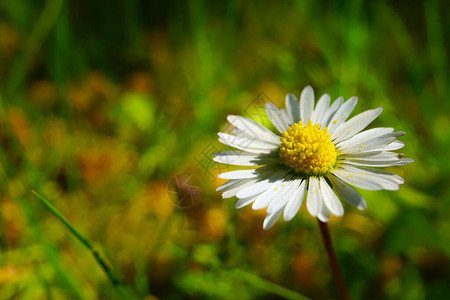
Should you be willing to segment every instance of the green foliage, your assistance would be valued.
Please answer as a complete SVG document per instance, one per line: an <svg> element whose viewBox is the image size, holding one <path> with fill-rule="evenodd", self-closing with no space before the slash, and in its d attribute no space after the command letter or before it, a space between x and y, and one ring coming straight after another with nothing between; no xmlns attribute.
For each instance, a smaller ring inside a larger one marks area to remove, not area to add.
<svg viewBox="0 0 450 300"><path fill-rule="evenodd" d="M360 96L355 113L382 105L384 111L372 126L392 127L408 133L401 139L407 144L403 151L416 162L401 168L389 169L406 179L399 191L361 192L369 206L363 213L345 204L346 214L329 222L339 261L353 297L364 299L443 299L449 296L450 260L449 212L450 140L448 59L449 5L446 1L255 1L62 1L4 1L0 2L0 217L0 299L114 299L120 297L91 255L30 192L34 189L42 193L102 253L119 279L138 296L147 299L304 299L303 295L316 299L336 298L336 292L315 221L304 209L289 223L281 222L268 232L262 232L263 212L253 212L249 207L235 212L233 199L223 199L214 189L221 183L216 176L222 167L211 161L212 153L225 148L217 142L217 132L225 127L227 114L243 114L269 126L260 113L259 101L271 101L282 107L286 93L298 93L310 83L318 95L329 93L332 98ZM201 196L192 206L181 208L169 196L175 175L195 175L194 186L201 188Z"/></svg>

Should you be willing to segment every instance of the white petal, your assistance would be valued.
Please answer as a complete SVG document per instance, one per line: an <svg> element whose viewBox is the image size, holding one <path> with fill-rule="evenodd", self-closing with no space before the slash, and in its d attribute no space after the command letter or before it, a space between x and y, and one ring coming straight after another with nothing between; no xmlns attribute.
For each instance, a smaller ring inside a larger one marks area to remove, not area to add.
<svg viewBox="0 0 450 300"><path fill-rule="evenodd" d="M399 137L405 134L405 132L395 132L389 133L384 135L372 138L358 144L342 147L342 145L339 149L340 154L351 154L368 151L379 150L395 140Z"/></svg>
<svg viewBox="0 0 450 300"><path fill-rule="evenodd" d="M281 213L284 211L280 210L274 213L270 214L267 215L264 221L263 225L263 229L266 230L270 229L275 223L281 215Z"/></svg>
<svg viewBox="0 0 450 300"><path fill-rule="evenodd" d="M344 210L342 204L336 195L323 177L320 177L320 181L319 182L320 186L320 190L322 194L323 200L325 204L330 211L332 213L337 216L341 216L344 214Z"/></svg>
<svg viewBox="0 0 450 300"><path fill-rule="evenodd" d="M270 182L266 179L267 180L258 181L255 183L240 190L236 195L236 197L241 198L247 198L259 195L260 194L271 188L274 183Z"/></svg>
<svg viewBox="0 0 450 300"><path fill-rule="evenodd" d="M342 105L330 119L329 121L328 128L329 133L333 134L336 129L343 124L348 117L350 115L357 103L358 99L357 97L352 97L343 104Z"/></svg>
<svg viewBox="0 0 450 300"><path fill-rule="evenodd" d="M319 180L315 177L310 177L309 180L308 192L307 197L307 208L310 214L315 217L318 215L322 207L322 199L320 191L319 182Z"/></svg>
<svg viewBox="0 0 450 300"><path fill-rule="evenodd" d="M284 179L280 180L271 186L269 190L268 188L264 193L260 194L254 202L252 206L253 209L256 210L261 209L269 205L273 200L280 192L280 187L287 184L287 178L282 178Z"/></svg>
<svg viewBox="0 0 450 300"><path fill-rule="evenodd" d="M343 124L338 128L336 130L332 135L331 139L334 143L338 143L347 139L353 136L358 133L366 127L381 114L383 108L379 108L366 111L357 115L348 121Z"/></svg>
<svg viewBox="0 0 450 300"><path fill-rule="evenodd" d="M225 183L218 188L217 187L217 191L224 191L221 196L225 199L227 198L234 197L237 193L237 192L246 187L256 183L258 181L255 179L247 179L245 180L231 180Z"/></svg>
<svg viewBox="0 0 450 300"><path fill-rule="evenodd" d="M244 132L249 136L277 145L281 144L280 143L280 137L276 135L271 131L255 121L244 117L240 116L229 115L227 118L230 123L237 128Z"/></svg>
<svg viewBox="0 0 450 300"><path fill-rule="evenodd" d="M367 160L359 159L354 161L348 160L344 160L345 163L357 166L379 167L381 167L400 166L405 165L414 162L414 160L409 158L399 158L396 160Z"/></svg>
<svg viewBox="0 0 450 300"><path fill-rule="evenodd" d="M287 171L279 171L269 175L266 179L259 181L258 182L239 191L236 195L239 198L247 198L251 196L259 194L265 191L271 187L275 183L280 180L286 175Z"/></svg>
<svg viewBox="0 0 450 300"><path fill-rule="evenodd" d="M234 179L236 180L229 180L224 183L216 189L217 192L221 192L222 191L231 189L237 186L239 186L247 182L253 181L253 179L242 180L238 180ZM255 182L257 181L255 180L254 180Z"/></svg>
<svg viewBox="0 0 450 300"><path fill-rule="evenodd" d="M234 150L227 151L223 151L214 153L215 157L212 159L217 162L226 164L242 166L255 166L266 165L270 164L275 163L280 160L276 157L269 155L257 154L240 151Z"/></svg>
<svg viewBox="0 0 450 300"><path fill-rule="evenodd" d="M367 140L373 138L381 136L390 133L394 132L394 128L388 128L380 127L378 128L374 128L361 132L346 140L338 143L336 144L336 148L339 149L344 148L358 144L363 143Z"/></svg>
<svg viewBox="0 0 450 300"><path fill-rule="evenodd" d="M370 172L368 173L373 175L371 176L376 176L384 178L386 180L393 181L397 183L398 184L402 184L404 183L404 179L398 175L387 171L374 168L364 167L356 167L366 172Z"/></svg>
<svg viewBox="0 0 450 300"><path fill-rule="evenodd" d="M305 125L311 120L314 106L314 92L311 86L306 86L303 90L301 94L300 101L300 110L301 120Z"/></svg>
<svg viewBox="0 0 450 300"><path fill-rule="evenodd" d="M252 203L257 197L258 196L251 196L253 197L246 198L242 198L238 200L235 206L236 209L239 209L248 205Z"/></svg>
<svg viewBox="0 0 450 300"><path fill-rule="evenodd" d="M278 150L278 145L253 138L250 138L223 133L219 131L219 141L224 144L242 150L254 153L269 153L274 150Z"/></svg>
<svg viewBox="0 0 450 300"><path fill-rule="evenodd" d="M330 216L330 212L326 205L323 205L322 208L317 217L320 221L325 223L329 221Z"/></svg>
<svg viewBox="0 0 450 300"><path fill-rule="evenodd" d="M367 178L362 178L363 175L361 173L355 174L357 173L350 173L345 171L341 169L337 170L334 170L333 173L335 175L347 183L360 188L368 190L379 190L384 189L378 183L373 180L367 180Z"/></svg>
<svg viewBox="0 0 450 300"><path fill-rule="evenodd" d="M285 207L284 212L284 219L285 221L289 221L296 215L302 204L305 195L307 180L298 180L302 182L301 183L296 185L289 200Z"/></svg>
<svg viewBox="0 0 450 300"><path fill-rule="evenodd" d="M398 160L400 156L401 158L404 154L394 152L386 151L373 151L371 152L366 152L358 153L357 155L351 154L353 155L342 155L341 157L342 159L359 160L371 160L375 161L392 160Z"/></svg>
<svg viewBox="0 0 450 300"><path fill-rule="evenodd" d="M281 133L282 133L287 130L288 126L289 127L284 118L283 112L279 110L275 104L271 103L266 103L265 107L267 115L277 130Z"/></svg>
<svg viewBox="0 0 450 300"><path fill-rule="evenodd" d="M336 112L341 106L343 102L344 98L342 97L340 97L336 99L328 110L325 114L322 120L323 124L320 125L324 126L328 126L330 120Z"/></svg>
<svg viewBox="0 0 450 300"><path fill-rule="evenodd" d="M281 115L284 122L284 124L288 129L292 124L293 126L294 122L290 114L287 109L282 109L281 111Z"/></svg>
<svg viewBox="0 0 450 300"><path fill-rule="evenodd" d="M293 123L296 123L300 121L300 109L298 100L296 96L292 94L288 94L286 97L285 101L286 103L286 109Z"/></svg>
<svg viewBox="0 0 450 300"><path fill-rule="evenodd" d="M244 183L238 186L228 189L222 193L222 198L224 199L233 197L241 190L258 182L257 181L255 178L254 180L247 182Z"/></svg>
<svg viewBox="0 0 450 300"><path fill-rule="evenodd" d="M281 187L280 188L280 192L274 197L273 201L271 201L268 207L267 212L270 213L280 210L284 209L284 208L287 203L289 199L289 197L293 191L293 188L297 182L298 181L292 180L290 180L287 184Z"/></svg>
<svg viewBox="0 0 450 300"><path fill-rule="evenodd" d="M343 181L337 177L335 176L329 176L328 178L330 179L333 185L333 187L342 198L352 205L356 207L361 210L366 209L367 205L365 201L359 193Z"/></svg>
<svg viewBox="0 0 450 300"><path fill-rule="evenodd" d="M349 184L353 185L357 187L369 190L379 190L383 189L390 190L399 190L399 184L402 183L403 179L397 175L388 172L370 168L360 167L353 166L345 164L341 164L340 168L333 170L332 173L341 179Z"/></svg>
<svg viewBox="0 0 450 300"><path fill-rule="evenodd" d="M400 141L393 141L393 142L389 144L382 148L383 150L388 151L388 150L391 151L398 150L404 147L406 145L402 142Z"/></svg>
<svg viewBox="0 0 450 300"><path fill-rule="evenodd" d="M327 94L323 94L325 95L322 95L317 104L314 111L312 120L314 125L315 124L320 124L321 126L325 126L325 124L323 121L325 114L326 114L329 107L330 101L330 96Z"/></svg>
<svg viewBox="0 0 450 300"><path fill-rule="evenodd" d="M239 179L254 178L258 176L259 174L257 171L257 169L248 169L244 170L239 170L222 173L218 175L218 178L225 179Z"/></svg>
<svg viewBox="0 0 450 300"><path fill-rule="evenodd" d="M400 165L404 165L413 162L413 159L405 158L405 154L387 151L372 151L370 152L362 152L357 154L347 155L341 155L340 159L346 163L357 165L362 165L366 164L367 166L371 165L380 167L383 165L389 166Z"/></svg>

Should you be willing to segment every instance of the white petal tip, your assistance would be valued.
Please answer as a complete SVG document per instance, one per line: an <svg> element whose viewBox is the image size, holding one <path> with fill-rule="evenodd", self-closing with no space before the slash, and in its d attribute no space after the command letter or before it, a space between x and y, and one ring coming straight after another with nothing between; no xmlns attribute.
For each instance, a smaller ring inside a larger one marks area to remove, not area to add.
<svg viewBox="0 0 450 300"><path fill-rule="evenodd" d="M286 100L290 98L297 99L295 95L291 93L290 93L286 95Z"/></svg>
<svg viewBox="0 0 450 300"><path fill-rule="evenodd" d="M329 220L330 219L323 216L320 215L316 217L323 223L327 223Z"/></svg>
<svg viewBox="0 0 450 300"><path fill-rule="evenodd" d="M401 164L404 165L409 164L414 162L414 160L410 158L404 158L399 160L403 163Z"/></svg>
<svg viewBox="0 0 450 300"><path fill-rule="evenodd" d="M294 216L295 215L288 216L284 215L283 217L284 221L288 222L292 220Z"/></svg>
<svg viewBox="0 0 450 300"><path fill-rule="evenodd" d="M254 204L258 202L253 202L252 207L252 209L256 211L257 210L264 208L266 206L262 207L257 206Z"/></svg>
<svg viewBox="0 0 450 300"><path fill-rule="evenodd" d="M351 97L348 101L349 102L355 103L352 105L355 106L356 106L358 102L358 97L356 96Z"/></svg>
<svg viewBox="0 0 450 300"><path fill-rule="evenodd" d="M263 227L264 230L266 231L272 228L275 223L269 224L268 222L266 225L266 222L264 222Z"/></svg>
<svg viewBox="0 0 450 300"><path fill-rule="evenodd" d="M379 108L374 109L375 114L374 119L375 119L382 113L383 109L382 107L377 107Z"/></svg>
<svg viewBox="0 0 450 300"><path fill-rule="evenodd" d="M334 214L334 215L338 217L342 217L344 215L344 211L340 212L338 212Z"/></svg>

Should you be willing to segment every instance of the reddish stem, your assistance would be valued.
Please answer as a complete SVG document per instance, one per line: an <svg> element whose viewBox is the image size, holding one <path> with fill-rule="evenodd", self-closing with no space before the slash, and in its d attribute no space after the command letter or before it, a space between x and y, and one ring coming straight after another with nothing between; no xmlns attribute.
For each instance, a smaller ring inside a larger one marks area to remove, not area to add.
<svg viewBox="0 0 450 300"><path fill-rule="evenodd" d="M318 219L320 229L329 261L332 272L339 291L343 300L351 300L348 290L339 267L332 243L330 234L327 223L322 222Z"/></svg>

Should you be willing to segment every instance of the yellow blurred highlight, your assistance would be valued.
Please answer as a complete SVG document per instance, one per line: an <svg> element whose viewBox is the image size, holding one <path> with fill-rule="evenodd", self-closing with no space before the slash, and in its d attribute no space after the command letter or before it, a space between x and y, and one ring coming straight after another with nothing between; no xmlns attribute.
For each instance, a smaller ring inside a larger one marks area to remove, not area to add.
<svg viewBox="0 0 450 300"><path fill-rule="evenodd" d="M215 207L207 210L204 216L204 223L202 227L201 225L201 230L202 234L206 240L214 241L215 240L220 240L224 237L226 233L226 229L228 222L228 212L225 206L218 206L220 207Z"/></svg>
<svg viewBox="0 0 450 300"><path fill-rule="evenodd" d="M20 278L20 274L19 272L14 266L10 265L7 265L0 268L0 284L9 281L13 281Z"/></svg>

